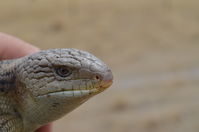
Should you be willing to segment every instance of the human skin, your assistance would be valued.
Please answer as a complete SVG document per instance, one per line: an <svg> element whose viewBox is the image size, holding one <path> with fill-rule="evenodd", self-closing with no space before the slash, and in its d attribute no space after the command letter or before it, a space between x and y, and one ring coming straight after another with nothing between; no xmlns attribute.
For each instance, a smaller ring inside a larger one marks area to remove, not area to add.
<svg viewBox="0 0 199 132"><path fill-rule="evenodd" d="M19 39L9 35L2 33L0 33L0 60L9 59L17 58L28 55L29 54L39 51L39 48L33 46ZM44 126L37 130L36 132L52 132L51 125L48 125Z"/></svg>

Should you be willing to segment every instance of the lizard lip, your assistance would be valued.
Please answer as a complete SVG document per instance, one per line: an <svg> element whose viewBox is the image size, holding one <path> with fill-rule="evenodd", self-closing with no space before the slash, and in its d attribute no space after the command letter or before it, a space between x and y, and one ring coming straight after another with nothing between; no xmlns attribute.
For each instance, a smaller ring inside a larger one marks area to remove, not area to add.
<svg viewBox="0 0 199 132"><path fill-rule="evenodd" d="M45 97L58 96L58 94L61 98L61 96L64 97L69 97L67 98L76 97L81 97L91 95L92 93L96 93L99 91L96 89L81 89L83 90L78 89L76 90L69 90L57 91L49 93L41 94L36 97Z"/></svg>

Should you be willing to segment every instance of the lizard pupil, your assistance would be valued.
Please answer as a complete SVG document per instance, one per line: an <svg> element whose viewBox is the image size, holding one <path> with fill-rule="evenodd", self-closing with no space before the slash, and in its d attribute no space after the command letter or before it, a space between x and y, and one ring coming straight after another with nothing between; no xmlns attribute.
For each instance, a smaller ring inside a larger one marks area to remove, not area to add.
<svg viewBox="0 0 199 132"><path fill-rule="evenodd" d="M59 76L64 77L66 77L70 75L71 73L71 72L68 68L64 67L60 67L58 68L57 68L56 72Z"/></svg>

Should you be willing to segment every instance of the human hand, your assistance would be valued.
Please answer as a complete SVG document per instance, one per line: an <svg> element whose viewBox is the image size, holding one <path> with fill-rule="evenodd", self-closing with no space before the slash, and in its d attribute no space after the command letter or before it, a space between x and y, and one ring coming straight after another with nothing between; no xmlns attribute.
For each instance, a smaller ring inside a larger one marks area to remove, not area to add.
<svg viewBox="0 0 199 132"><path fill-rule="evenodd" d="M38 48L31 45L21 40L6 34L2 33L0 33L0 60L7 59L19 58L20 57L33 53L39 51L39 49ZM51 132L51 125L48 125L44 126L37 130L36 132Z"/></svg>

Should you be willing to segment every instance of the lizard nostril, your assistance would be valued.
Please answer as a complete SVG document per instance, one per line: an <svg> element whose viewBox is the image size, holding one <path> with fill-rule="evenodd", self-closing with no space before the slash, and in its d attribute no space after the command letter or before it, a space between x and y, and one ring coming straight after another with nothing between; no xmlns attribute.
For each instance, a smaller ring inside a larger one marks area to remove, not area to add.
<svg viewBox="0 0 199 132"><path fill-rule="evenodd" d="M99 75L96 75L95 78L96 80L100 81L101 80Z"/></svg>

